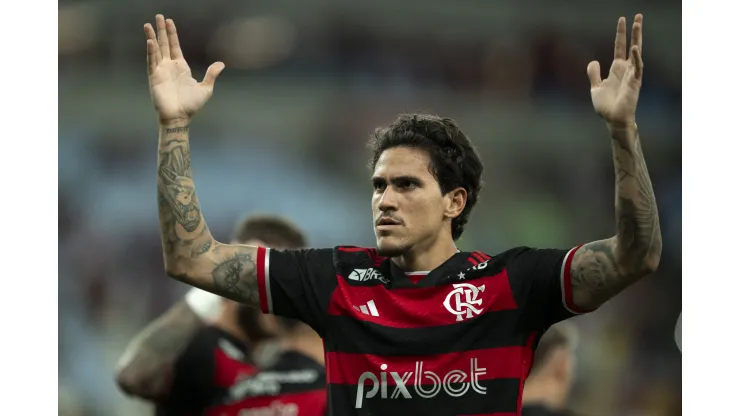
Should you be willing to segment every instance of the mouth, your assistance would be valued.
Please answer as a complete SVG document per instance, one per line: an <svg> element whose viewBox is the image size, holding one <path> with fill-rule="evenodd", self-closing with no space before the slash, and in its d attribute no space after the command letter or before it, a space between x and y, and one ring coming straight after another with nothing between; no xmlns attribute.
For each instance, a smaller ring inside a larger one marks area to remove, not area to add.
<svg viewBox="0 0 740 416"><path fill-rule="evenodd" d="M380 227L381 226L392 226L401 225L401 222L392 218L388 217L380 217L376 222L376 226Z"/></svg>
<svg viewBox="0 0 740 416"><path fill-rule="evenodd" d="M375 222L376 229L379 231L389 231L402 225L402 222L389 217L382 217Z"/></svg>

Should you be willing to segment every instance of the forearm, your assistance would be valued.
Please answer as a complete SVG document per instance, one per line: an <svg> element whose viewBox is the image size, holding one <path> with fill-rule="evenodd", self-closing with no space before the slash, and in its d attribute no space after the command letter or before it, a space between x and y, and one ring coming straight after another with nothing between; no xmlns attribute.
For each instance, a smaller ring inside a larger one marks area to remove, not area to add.
<svg viewBox="0 0 740 416"><path fill-rule="evenodd" d="M641 144L636 125L628 128L611 128L613 157L616 177L616 216L617 228L615 256L618 269L628 280L637 279L657 269L662 249L662 241L656 200L641 146Z"/></svg>
<svg viewBox="0 0 740 416"><path fill-rule="evenodd" d="M174 277L182 277L187 283L202 287L208 287L208 282L188 281L185 273L191 263L210 249L214 242L203 217L194 184L190 162L189 129L187 122L160 125L157 172L157 186L159 219L165 265L168 273Z"/></svg>
<svg viewBox="0 0 740 416"><path fill-rule="evenodd" d="M205 324L184 300L174 306L165 314L150 324L131 341L119 361L116 373L116 380L120 388L127 393L151 400L163 399L167 394L174 375L173 370L174 364L195 335Z"/></svg>
<svg viewBox="0 0 740 416"><path fill-rule="evenodd" d="M593 310L641 278L657 269L661 255L662 245L656 201L636 127L616 129L611 127L613 158L616 176L615 187L617 233L614 237L586 244L575 253L571 268L571 278L574 304L586 310Z"/></svg>
<svg viewBox="0 0 740 416"><path fill-rule="evenodd" d="M187 122L160 127L158 166L158 184L157 182L160 227L166 271L170 276L183 282L238 302L257 307L259 303L256 275L257 247L242 245L228 245L219 243L214 240L204 220L194 185L190 163L190 152Z"/></svg>

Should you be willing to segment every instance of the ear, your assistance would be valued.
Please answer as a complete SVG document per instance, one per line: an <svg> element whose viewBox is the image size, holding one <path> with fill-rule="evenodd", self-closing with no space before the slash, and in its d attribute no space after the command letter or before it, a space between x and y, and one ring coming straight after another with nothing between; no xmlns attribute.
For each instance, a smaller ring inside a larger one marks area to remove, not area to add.
<svg viewBox="0 0 740 416"><path fill-rule="evenodd" d="M445 196L445 207L444 214L446 218L454 219L460 215L465 207L467 200L467 192L464 188L460 187L449 191Z"/></svg>

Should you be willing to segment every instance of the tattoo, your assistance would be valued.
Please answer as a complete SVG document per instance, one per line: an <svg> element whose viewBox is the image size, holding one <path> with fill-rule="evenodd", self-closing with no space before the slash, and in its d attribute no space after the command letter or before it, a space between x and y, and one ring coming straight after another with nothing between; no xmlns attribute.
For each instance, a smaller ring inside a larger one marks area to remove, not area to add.
<svg viewBox="0 0 740 416"><path fill-rule="evenodd" d="M190 163L190 151L187 137L181 137L189 131L187 127L165 128L160 141L158 172L158 194L160 221L163 232L164 251L167 255L174 254L181 249L187 248L197 240L204 238L208 231L202 216L195 190ZM208 241L198 243L199 249L191 250L197 254L205 244L210 244L210 237Z"/></svg>
<svg viewBox="0 0 740 416"><path fill-rule="evenodd" d="M574 301L578 306L587 309L595 308L656 268L662 251L662 244L656 200L641 147L638 134L627 131L615 131L613 135L612 146L614 159L616 182L616 207L617 235L611 239L598 241L585 245L574 256L571 269Z"/></svg>
<svg viewBox="0 0 740 416"><path fill-rule="evenodd" d="M219 290L231 295L230 298L249 304L255 305L259 305L259 296L257 288L256 271L256 264L251 254L236 253L230 258L217 265L213 270L212 274L215 287Z"/></svg>
<svg viewBox="0 0 740 416"><path fill-rule="evenodd" d="M158 201L160 225L164 255L168 273L172 278L197 287L208 290L230 299L256 307L259 307L259 293L257 287L255 255L255 247L244 246L222 245L214 240L204 220L196 193L192 175L187 126L160 129L158 168Z"/></svg>
<svg viewBox="0 0 740 416"><path fill-rule="evenodd" d="M640 269L640 265L650 263L652 259L660 256L662 245L656 200L638 135L631 141L613 139L615 167L625 173L621 177L618 174L616 183L617 193L616 205L618 230L617 239L617 252L621 259L627 261L627 266L633 269Z"/></svg>
<svg viewBox="0 0 740 416"><path fill-rule="evenodd" d="M188 133L189 129L188 125L183 127L179 127L169 128L165 129L165 133L167 134L184 133Z"/></svg>
<svg viewBox="0 0 740 416"><path fill-rule="evenodd" d="M208 252L211 246L211 241L208 241L204 243L193 253L194 256L198 256Z"/></svg>

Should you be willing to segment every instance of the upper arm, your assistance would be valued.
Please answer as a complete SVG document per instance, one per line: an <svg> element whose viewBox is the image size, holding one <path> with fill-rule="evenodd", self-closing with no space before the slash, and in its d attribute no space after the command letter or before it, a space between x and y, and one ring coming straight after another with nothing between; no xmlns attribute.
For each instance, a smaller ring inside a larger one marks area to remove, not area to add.
<svg viewBox="0 0 740 416"><path fill-rule="evenodd" d="M277 250L254 246L214 243L204 255L181 261L175 270L168 270L171 276L192 285L252 307L258 307L264 312L300 320L308 324L320 334L331 294L336 286L336 275L334 265L334 249Z"/></svg>
<svg viewBox="0 0 740 416"><path fill-rule="evenodd" d="M214 241L205 252L188 258L180 258L175 264L168 264L168 274L174 278L183 282L229 299L254 307L259 306L259 297L257 281L257 253L260 248L255 246L222 244Z"/></svg>
<svg viewBox="0 0 740 416"><path fill-rule="evenodd" d="M585 309L595 309L623 290L632 283L648 272L636 269L619 261L617 238L610 238L589 243L582 246L575 253L570 269L570 283L571 297L574 308Z"/></svg>
<svg viewBox="0 0 740 416"><path fill-rule="evenodd" d="M257 256L257 277L260 308L263 312L300 320L306 323L322 336L323 333L326 313L332 294L337 284L334 263L334 249L279 250L269 249L260 249Z"/></svg>

